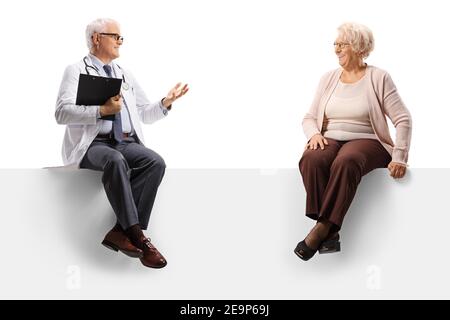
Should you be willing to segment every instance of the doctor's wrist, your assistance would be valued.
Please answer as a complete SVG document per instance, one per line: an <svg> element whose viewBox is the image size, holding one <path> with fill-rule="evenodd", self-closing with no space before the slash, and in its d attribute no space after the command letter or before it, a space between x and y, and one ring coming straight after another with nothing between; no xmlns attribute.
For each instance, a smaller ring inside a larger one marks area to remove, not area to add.
<svg viewBox="0 0 450 320"><path fill-rule="evenodd" d="M105 116L105 107L103 104L101 107L100 105L98 110L100 111L98 113L100 116L101 117Z"/></svg>
<svg viewBox="0 0 450 320"><path fill-rule="evenodd" d="M170 110L172 106L172 102L168 99L165 96L162 100L161 98L161 102L164 108L167 108L165 109Z"/></svg>

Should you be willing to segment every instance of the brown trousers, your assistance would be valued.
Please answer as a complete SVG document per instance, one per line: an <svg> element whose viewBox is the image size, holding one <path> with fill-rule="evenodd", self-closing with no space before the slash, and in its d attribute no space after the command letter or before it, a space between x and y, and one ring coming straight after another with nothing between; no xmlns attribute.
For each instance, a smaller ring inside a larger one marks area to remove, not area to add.
<svg viewBox="0 0 450 320"><path fill-rule="evenodd" d="M323 151L319 148L315 150L308 149L304 151L303 155L299 163L299 167L303 180L307 195L306 204L306 216L316 220L327 220L333 224L332 229L337 231L341 228L344 217L353 199L362 176L377 168L385 168L391 160L391 156L381 144L378 140L370 139L360 139L348 141L339 141L327 138L328 144Z"/></svg>

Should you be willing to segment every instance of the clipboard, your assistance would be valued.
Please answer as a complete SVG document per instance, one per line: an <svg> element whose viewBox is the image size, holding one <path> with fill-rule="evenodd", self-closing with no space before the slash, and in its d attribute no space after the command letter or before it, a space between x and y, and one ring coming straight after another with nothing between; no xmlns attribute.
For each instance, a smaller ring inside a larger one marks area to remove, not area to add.
<svg viewBox="0 0 450 320"><path fill-rule="evenodd" d="M78 84L76 101L76 105L95 106L102 105L110 98L119 94L121 89L122 79L111 78L84 74L80 74ZM116 115L109 115L100 118L104 120L109 120L113 121Z"/></svg>

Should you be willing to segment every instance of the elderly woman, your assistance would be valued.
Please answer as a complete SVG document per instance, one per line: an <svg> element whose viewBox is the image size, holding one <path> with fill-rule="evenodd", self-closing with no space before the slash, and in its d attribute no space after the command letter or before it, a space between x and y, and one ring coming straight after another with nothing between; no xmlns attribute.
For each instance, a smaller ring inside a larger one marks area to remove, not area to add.
<svg viewBox="0 0 450 320"><path fill-rule="evenodd" d="M374 39L372 33L366 26L352 23L345 23L338 28L338 36L334 44L334 49L341 67L325 74L320 81L312 106L303 121L303 128L308 141L299 165L307 195L306 204L306 216L318 221L304 240L297 244L295 252L302 260L308 260L318 251L322 253L340 251L339 232L342 225L344 217L353 199L362 176L377 168L388 168L393 178L402 178L406 171L411 135L411 118L409 112L403 103L391 78L387 72L364 63L364 59L368 57L374 46ZM396 129L395 144L390 137L386 116L391 120Z"/></svg>

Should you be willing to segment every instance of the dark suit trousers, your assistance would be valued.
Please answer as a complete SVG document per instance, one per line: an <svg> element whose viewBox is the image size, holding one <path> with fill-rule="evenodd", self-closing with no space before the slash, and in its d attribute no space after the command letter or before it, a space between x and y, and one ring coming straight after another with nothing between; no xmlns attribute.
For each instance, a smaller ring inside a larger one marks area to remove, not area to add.
<svg viewBox="0 0 450 320"><path fill-rule="evenodd" d="M154 203L158 188L165 172L165 162L157 153L136 142L133 137L130 137L120 143L105 139L101 140L97 139L92 142L80 165L81 168L85 168L103 172L102 181L109 201L117 217L117 220L124 230L133 225L139 224L143 230L147 229L152 208Z"/></svg>
<svg viewBox="0 0 450 320"><path fill-rule="evenodd" d="M391 160L391 156L377 139L360 139L348 141L339 141L327 138L328 144L323 151L319 148L315 150L308 149L304 151L303 155L299 163L299 167L303 180L307 196L306 203L306 215L314 220L323 219L332 223L333 225L332 229L337 231L341 228L343 221L345 215L350 206L362 177L376 168L383 168L387 166Z"/></svg>

